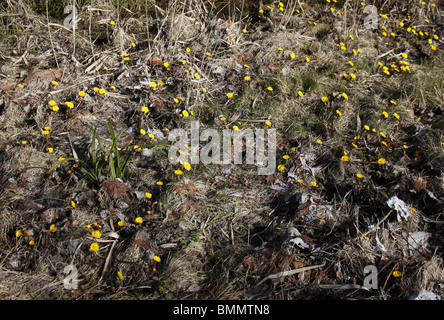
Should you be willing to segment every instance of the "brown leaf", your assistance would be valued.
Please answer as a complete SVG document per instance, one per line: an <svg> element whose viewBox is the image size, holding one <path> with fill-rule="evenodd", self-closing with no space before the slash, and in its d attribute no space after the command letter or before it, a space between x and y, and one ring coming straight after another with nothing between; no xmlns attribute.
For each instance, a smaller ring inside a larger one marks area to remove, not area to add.
<svg viewBox="0 0 444 320"><path fill-rule="evenodd" d="M123 193L131 189L125 184L118 179L114 179L112 180L108 180L103 182L102 186L102 190L109 195L114 199L116 199Z"/></svg>
<svg viewBox="0 0 444 320"><path fill-rule="evenodd" d="M412 180L412 185L415 191L419 192L423 190L427 187L427 180L423 178L417 178Z"/></svg>

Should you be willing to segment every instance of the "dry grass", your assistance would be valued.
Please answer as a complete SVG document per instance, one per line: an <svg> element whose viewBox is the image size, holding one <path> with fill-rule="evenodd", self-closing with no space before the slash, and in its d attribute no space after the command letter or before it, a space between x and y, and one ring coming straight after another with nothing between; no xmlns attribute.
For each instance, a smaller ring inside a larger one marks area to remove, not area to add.
<svg viewBox="0 0 444 320"><path fill-rule="evenodd" d="M379 23L397 34L397 40L382 36L382 28L373 31L362 28L363 7L357 2L338 3L286 1L284 13L253 1L234 1L215 4L197 0L163 2L160 7L155 1L119 1L117 8L111 1L87 0L79 10L78 30L73 33L49 9L44 15L37 15L38 1L8 0L0 8L1 33L0 108L0 299L306 299L329 298L352 299L406 299L419 288L442 295L442 221L444 185L442 53L441 26L442 4L420 6L417 1L372 1L388 17ZM66 162L49 175L45 172L61 158L76 156L91 164L91 135L86 123L96 128L107 149L111 142L106 120L111 117L117 132L124 130L120 144L141 145L149 141L167 142L167 129L190 128L190 119L200 121L201 128L264 128L267 119L278 132L277 165L284 164L285 169L267 177L258 176L254 166L193 165L190 171L169 163L166 148L159 147L134 154L126 181L112 180L105 169L96 187L74 162ZM377 291L322 289L321 284L363 284L365 265L377 266L379 287ZM385 203L395 194L413 208L409 219L400 221ZM64 266L74 264L82 276L78 290L63 289ZM389 65L400 62L402 52L408 53L410 72L396 72ZM392 24L401 21L429 33L430 37L418 36ZM427 243L412 249L412 238L423 232L430 236ZM426 42L437 30L436 51ZM54 113L47 104L54 99L62 109ZM290 271L316 265L322 266L295 274ZM96 252L90 251L90 244L97 241L101 248ZM90 231L101 230L102 239L94 239ZM378 62L392 69L387 77ZM74 102L74 109L64 108L64 101ZM106 88L106 94L95 93L94 88ZM50 135L42 136L45 126L50 126ZM182 116L183 109L195 114L189 117ZM141 106L148 106L149 114L141 113ZM378 165L379 158L386 159L387 165ZM174 173L177 168L185 172L180 177ZM88 93L83 99L77 94L81 90ZM346 151L350 161L340 161ZM151 89L150 82L164 82ZM143 217L143 224L136 223L136 217Z"/></svg>

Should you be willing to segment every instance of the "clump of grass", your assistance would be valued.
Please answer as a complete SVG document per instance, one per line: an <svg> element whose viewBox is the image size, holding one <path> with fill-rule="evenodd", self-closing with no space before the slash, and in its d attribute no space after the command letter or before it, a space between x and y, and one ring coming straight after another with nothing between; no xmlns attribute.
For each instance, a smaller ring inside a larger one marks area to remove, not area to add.
<svg viewBox="0 0 444 320"><path fill-rule="evenodd" d="M92 181L95 186L99 185L103 172L106 172L111 179L121 179L128 178L129 174L128 164L132 162L131 158L134 153L139 151L143 148L158 146L168 146L168 144L155 143L145 144L141 146L135 146L132 148L127 148L131 145L132 141L125 143L122 147L118 148L118 140L125 131L123 130L116 135L111 117L108 120L108 128L110 136L111 144L109 148L105 148L101 137L97 134L96 129L89 125L87 125L92 134L91 157L91 162L89 163L77 158L60 158L58 163L48 170L48 174L55 170L60 165L67 161L79 161L89 169L82 168L82 170L88 177Z"/></svg>

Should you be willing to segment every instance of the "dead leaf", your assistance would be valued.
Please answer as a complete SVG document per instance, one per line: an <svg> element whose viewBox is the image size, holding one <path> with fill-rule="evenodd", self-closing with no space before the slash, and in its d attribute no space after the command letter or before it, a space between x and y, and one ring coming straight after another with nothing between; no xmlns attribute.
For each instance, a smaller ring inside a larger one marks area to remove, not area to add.
<svg viewBox="0 0 444 320"><path fill-rule="evenodd" d="M423 178L417 178L412 180L412 185L415 191L419 192L425 189L427 185L427 180Z"/></svg>
<svg viewBox="0 0 444 320"><path fill-rule="evenodd" d="M124 183L118 179L114 179L112 180L108 180L103 182L102 186L102 190L109 195L114 199L116 199L123 193L124 193L131 189Z"/></svg>

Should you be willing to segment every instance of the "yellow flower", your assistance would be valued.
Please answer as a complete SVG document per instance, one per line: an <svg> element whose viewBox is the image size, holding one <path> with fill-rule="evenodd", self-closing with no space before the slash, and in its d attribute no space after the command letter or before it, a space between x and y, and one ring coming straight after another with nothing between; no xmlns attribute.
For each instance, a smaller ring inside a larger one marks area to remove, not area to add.
<svg viewBox="0 0 444 320"><path fill-rule="evenodd" d="M150 85L152 88L156 88L157 87L157 83L153 81L152 82L151 80Z"/></svg>
<svg viewBox="0 0 444 320"><path fill-rule="evenodd" d="M182 113L184 117L188 117L189 116L189 112L187 110L183 110Z"/></svg>
<svg viewBox="0 0 444 320"><path fill-rule="evenodd" d="M348 100L348 97L346 93L342 93L342 97L347 100Z"/></svg>
<svg viewBox="0 0 444 320"><path fill-rule="evenodd" d="M98 251L99 249L100 248L98 243L92 243L90 246L90 250L94 252Z"/></svg>
<svg viewBox="0 0 444 320"><path fill-rule="evenodd" d="M23 143L21 144L26 145L27 143L27 141L25 140L21 142Z"/></svg>
<svg viewBox="0 0 444 320"><path fill-rule="evenodd" d="M71 201L70 203L73 208L75 208L76 205L74 201Z"/></svg>
<svg viewBox="0 0 444 320"><path fill-rule="evenodd" d="M290 57L291 59L295 59L295 54L294 53L290 53Z"/></svg>
<svg viewBox="0 0 444 320"><path fill-rule="evenodd" d="M233 93L227 93L227 97L230 98L234 97L233 96Z"/></svg>
<svg viewBox="0 0 444 320"><path fill-rule="evenodd" d="M277 169L280 171L284 171L285 170L285 166L283 165L278 165Z"/></svg>
<svg viewBox="0 0 444 320"><path fill-rule="evenodd" d="M74 104L71 102L67 102L69 101L65 102L65 104L68 108L73 109L74 108Z"/></svg>
<svg viewBox="0 0 444 320"><path fill-rule="evenodd" d="M57 86L59 85L57 81L54 80L50 82L54 85Z"/></svg>
<svg viewBox="0 0 444 320"><path fill-rule="evenodd" d="M357 178L362 179L364 176L362 174L358 173L357 175L356 173Z"/></svg>
<svg viewBox="0 0 444 320"><path fill-rule="evenodd" d="M141 109L141 111L145 113L145 114L148 113L149 109L145 106L144 105Z"/></svg>
<svg viewBox="0 0 444 320"><path fill-rule="evenodd" d="M110 23L111 25L115 25L115 21L111 20Z"/></svg>
<svg viewBox="0 0 444 320"><path fill-rule="evenodd" d="M101 237L101 232L99 230L96 230L92 231L92 236L95 238L100 239Z"/></svg>
<svg viewBox="0 0 444 320"><path fill-rule="evenodd" d="M309 57L306 57L305 61L306 59L306 62L310 62L310 61Z"/></svg>
<svg viewBox="0 0 444 320"><path fill-rule="evenodd" d="M51 224L49 230L52 231L56 231L57 229L57 227L53 224Z"/></svg>
<svg viewBox="0 0 444 320"><path fill-rule="evenodd" d="M147 134L145 133L147 132L143 129L140 129L140 133L143 135Z"/></svg>
<svg viewBox="0 0 444 320"><path fill-rule="evenodd" d="M161 186L163 185L163 182L161 181L159 181L155 183L158 185Z"/></svg>
<svg viewBox="0 0 444 320"><path fill-rule="evenodd" d="M388 113L385 111L383 111L383 115L387 118L388 117Z"/></svg>
<svg viewBox="0 0 444 320"><path fill-rule="evenodd" d="M271 122L267 120L265 123L267 126L271 126L273 124Z"/></svg>
<svg viewBox="0 0 444 320"><path fill-rule="evenodd" d="M328 101L328 97L327 96L323 96L321 99L323 103L324 101L324 103Z"/></svg>
<svg viewBox="0 0 444 320"><path fill-rule="evenodd" d="M53 152L53 148L52 147L48 147L48 152L51 153Z"/></svg>
<svg viewBox="0 0 444 320"><path fill-rule="evenodd" d="M207 91L207 89L203 87L202 90L205 94Z"/></svg>
<svg viewBox="0 0 444 320"><path fill-rule="evenodd" d="M284 155L283 158L284 159L286 160L290 158L290 156L288 155Z"/></svg>
<svg viewBox="0 0 444 320"><path fill-rule="evenodd" d="M60 162L64 161L66 159L62 157L59 157L58 160Z"/></svg>
<svg viewBox="0 0 444 320"><path fill-rule="evenodd" d="M177 175L181 175L184 173L180 170L176 170L173 172Z"/></svg>
<svg viewBox="0 0 444 320"><path fill-rule="evenodd" d="M370 129L370 127L368 125L364 125L364 127L368 132Z"/></svg>
<svg viewBox="0 0 444 320"><path fill-rule="evenodd" d="M120 280L123 281L124 279L124 278L121 272L119 271L117 271L117 275Z"/></svg>
<svg viewBox="0 0 444 320"><path fill-rule="evenodd" d="M143 222L143 218L142 217L138 217L135 219L135 223L136 222L140 224L144 223Z"/></svg>
<svg viewBox="0 0 444 320"><path fill-rule="evenodd" d="M352 143L352 145L354 148L358 148L358 146L354 143Z"/></svg>
<svg viewBox="0 0 444 320"><path fill-rule="evenodd" d="M148 199L151 199L152 198L152 194L148 192L146 192L145 195Z"/></svg>
<svg viewBox="0 0 444 320"><path fill-rule="evenodd" d="M186 48L186 52L190 53L189 52L192 50L190 48Z"/></svg>
<svg viewBox="0 0 444 320"><path fill-rule="evenodd" d="M348 162L349 161L349 157L345 155L341 157L341 160L344 162Z"/></svg>
<svg viewBox="0 0 444 320"><path fill-rule="evenodd" d="M117 223L119 225L117 226L123 227L125 224L125 222L121 220Z"/></svg>
<svg viewBox="0 0 444 320"><path fill-rule="evenodd" d="M159 263L161 261L160 257L156 256L154 256L153 259L157 262Z"/></svg>
<svg viewBox="0 0 444 320"><path fill-rule="evenodd" d="M16 232L16 236L17 238L21 236L22 235L22 231L21 230L17 230Z"/></svg>
<svg viewBox="0 0 444 320"><path fill-rule="evenodd" d="M56 101L52 100L51 100L48 102L50 106L55 106L57 104Z"/></svg>
<svg viewBox="0 0 444 320"><path fill-rule="evenodd" d="M354 64L352 61L348 61L348 64L353 67L354 65Z"/></svg>
<svg viewBox="0 0 444 320"><path fill-rule="evenodd" d="M408 146L407 145L403 145L403 147L404 149L408 149Z"/></svg>
<svg viewBox="0 0 444 320"><path fill-rule="evenodd" d="M149 136L149 138L153 139L156 137L152 134L147 135Z"/></svg>
<svg viewBox="0 0 444 320"><path fill-rule="evenodd" d="M314 187L319 187L319 185L315 182L310 182L310 184Z"/></svg>
<svg viewBox="0 0 444 320"><path fill-rule="evenodd" d="M250 81L251 78L249 76L245 76L244 79L246 81Z"/></svg>
<svg viewBox="0 0 444 320"><path fill-rule="evenodd" d="M317 140L317 142L320 146L321 145L324 143L320 140Z"/></svg>
<svg viewBox="0 0 444 320"><path fill-rule="evenodd" d="M301 97L303 97L303 95L304 95L302 91L298 91L298 95Z"/></svg>
<svg viewBox="0 0 444 320"><path fill-rule="evenodd" d="M233 128L236 132L237 131L239 130L238 126L234 125L233 124Z"/></svg>
<svg viewBox="0 0 444 320"><path fill-rule="evenodd" d="M167 62L166 62L162 65L164 65L164 67L168 68L169 67L169 63Z"/></svg>
<svg viewBox="0 0 444 320"><path fill-rule="evenodd" d="M79 93L78 93L80 97L81 97L85 96L85 92L83 91L79 91Z"/></svg>
<svg viewBox="0 0 444 320"><path fill-rule="evenodd" d="M336 113L340 116L342 116L342 113L338 110L336 110Z"/></svg>
<svg viewBox="0 0 444 320"><path fill-rule="evenodd" d="M197 73L194 73L194 77L197 79L201 78L199 77L201 76Z"/></svg>
<svg viewBox="0 0 444 320"><path fill-rule="evenodd" d="M399 119L401 117L396 113L393 114L396 119Z"/></svg>
<svg viewBox="0 0 444 320"><path fill-rule="evenodd" d="M273 89L270 85L268 88L267 86L267 90L272 91L273 91Z"/></svg>
<svg viewBox="0 0 444 320"><path fill-rule="evenodd" d="M142 150L139 146L135 145L134 148L135 151L137 152L141 152Z"/></svg>
<svg viewBox="0 0 444 320"><path fill-rule="evenodd" d="M351 35L349 35L349 38L352 40L354 40L354 37Z"/></svg>
<svg viewBox="0 0 444 320"><path fill-rule="evenodd" d="M191 167L191 165L187 162L183 164L184 168L188 171L190 171Z"/></svg>
<svg viewBox="0 0 444 320"><path fill-rule="evenodd" d="M407 57L409 56L405 53L402 53L402 57L405 59L409 58Z"/></svg>
<svg viewBox="0 0 444 320"><path fill-rule="evenodd" d="M34 240L30 240L29 243L29 245L33 246L35 243L35 241Z"/></svg>
<svg viewBox="0 0 444 320"><path fill-rule="evenodd" d="M386 135L382 132L378 133L384 138L386 138Z"/></svg>
<svg viewBox="0 0 444 320"><path fill-rule="evenodd" d="M393 272L393 276L395 277L399 277L403 274L399 271L397 270Z"/></svg>
<svg viewBox="0 0 444 320"><path fill-rule="evenodd" d="M59 107L58 106L54 106L53 105L52 110L55 112L59 111Z"/></svg>
<svg viewBox="0 0 444 320"><path fill-rule="evenodd" d="M386 163L386 159L382 158L381 157L378 161L378 163L382 165Z"/></svg>

